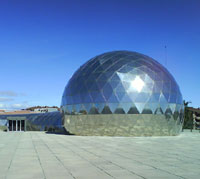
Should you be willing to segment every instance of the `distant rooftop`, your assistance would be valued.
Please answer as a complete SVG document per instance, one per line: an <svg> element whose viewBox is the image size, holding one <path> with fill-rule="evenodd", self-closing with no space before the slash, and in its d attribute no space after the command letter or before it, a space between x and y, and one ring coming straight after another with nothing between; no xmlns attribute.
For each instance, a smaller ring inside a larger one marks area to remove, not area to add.
<svg viewBox="0 0 200 179"><path fill-rule="evenodd" d="M5 114L3 115L10 114L26 114L33 113L37 113L39 112L27 110L20 110L12 111L8 111L0 110L0 114Z"/></svg>

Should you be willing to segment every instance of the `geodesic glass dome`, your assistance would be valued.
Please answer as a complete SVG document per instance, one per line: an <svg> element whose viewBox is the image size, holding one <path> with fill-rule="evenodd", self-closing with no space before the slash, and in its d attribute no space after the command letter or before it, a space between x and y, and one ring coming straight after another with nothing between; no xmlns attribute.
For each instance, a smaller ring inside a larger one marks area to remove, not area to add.
<svg viewBox="0 0 200 179"><path fill-rule="evenodd" d="M183 108L182 95L176 82L170 73L163 66L153 59L139 53L127 51L115 51L102 54L93 58L80 67L74 74L68 83L64 91L62 99L61 107L63 115L63 123L65 127L69 132L80 135L90 135L133 136L169 135L176 135L181 131L183 119Z"/></svg>
<svg viewBox="0 0 200 179"><path fill-rule="evenodd" d="M165 67L164 67L156 61L149 57L135 52L123 51L115 51L102 54L93 58L87 62L78 69L70 80L65 89L62 100L62 106L66 106L66 113L72 114L77 114L81 113L88 114L103 114L118 113L122 114L126 113L131 114L158 114L180 112L182 105L182 95L176 82L172 76Z"/></svg>

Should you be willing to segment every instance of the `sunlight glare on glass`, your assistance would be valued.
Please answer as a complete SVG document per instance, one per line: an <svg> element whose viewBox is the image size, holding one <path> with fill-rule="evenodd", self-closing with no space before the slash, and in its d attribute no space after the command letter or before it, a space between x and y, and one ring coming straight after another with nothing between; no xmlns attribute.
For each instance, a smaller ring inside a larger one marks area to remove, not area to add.
<svg viewBox="0 0 200 179"><path fill-rule="evenodd" d="M143 81L144 80L140 80L142 79L138 76L136 76L136 77L131 83L131 88L135 88L139 93L141 91L145 84Z"/></svg>

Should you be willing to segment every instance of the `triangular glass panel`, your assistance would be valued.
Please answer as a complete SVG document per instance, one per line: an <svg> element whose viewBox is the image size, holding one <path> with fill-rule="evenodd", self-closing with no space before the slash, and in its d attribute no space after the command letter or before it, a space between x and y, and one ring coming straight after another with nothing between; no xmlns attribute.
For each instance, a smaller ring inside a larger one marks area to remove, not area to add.
<svg viewBox="0 0 200 179"><path fill-rule="evenodd" d="M119 82L120 81L109 81L110 86L111 84L112 89L114 89L118 86Z"/></svg>
<svg viewBox="0 0 200 179"><path fill-rule="evenodd" d="M123 108L118 108L113 112L116 114L125 114L125 110L124 112Z"/></svg>
<svg viewBox="0 0 200 179"><path fill-rule="evenodd" d="M129 93L128 94L129 99L130 98L132 102L136 102L136 99L139 93L135 92L131 92Z"/></svg>
<svg viewBox="0 0 200 179"><path fill-rule="evenodd" d="M171 83L171 88L170 92L173 93L177 93L178 88L176 84L172 82Z"/></svg>
<svg viewBox="0 0 200 179"><path fill-rule="evenodd" d="M119 82L115 89L116 93L121 92L125 93L126 92L124 88L124 87L121 82Z"/></svg>
<svg viewBox="0 0 200 179"><path fill-rule="evenodd" d="M163 85L163 90L162 88L163 93L170 93L171 85L171 83L170 82L166 83L168 82L164 82Z"/></svg>
<svg viewBox="0 0 200 179"><path fill-rule="evenodd" d="M90 110L92 106L92 104L90 103L85 103L84 106L84 107L86 110L88 114Z"/></svg>
<svg viewBox="0 0 200 179"><path fill-rule="evenodd" d="M90 92L90 94L92 98L92 99L94 103L97 96L99 93L99 92L92 91L94 92Z"/></svg>
<svg viewBox="0 0 200 179"><path fill-rule="evenodd" d="M93 83L91 87L91 91L98 91L99 90L99 86L97 85L96 81L93 81Z"/></svg>
<svg viewBox="0 0 200 179"><path fill-rule="evenodd" d="M78 94L74 96L73 97L73 101L75 104L80 103L81 99L79 94Z"/></svg>
<svg viewBox="0 0 200 179"><path fill-rule="evenodd" d="M170 115L171 117L172 113L172 112L169 106L168 106L165 112L165 115Z"/></svg>
<svg viewBox="0 0 200 179"><path fill-rule="evenodd" d="M151 94L150 93L146 93L140 92L139 94L138 92L137 98L136 96L135 102L140 103L146 103L149 99Z"/></svg>
<svg viewBox="0 0 200 179"><path fill-rule="evenodd" d="M118 103L108 103L108 105L112 113L114 113L114 112L119 105Z"/></svg>
<svg viewBox="0 0 200 179"><path fill-rule="evenodd" d="M112 65L112 63L109 59L108 61L105 61L101 66L104 70L108 68Z"/></svg>
<svg viewBox="0 0 200 179"><path fill-rule="evenodd" d="M107 101L109 103L118 103L119 102L115 94L114 95L114 91Z"/></svg>
<svg viewBox="0 0 200 179"><path fill-rule="evenodd" d="M110 72L108 68L107 71L103 74L105 74L104 79L104 80L107 79L107 80L111 78L112 78L113 75L117 73L115 72L111 71ZM103 80L103 77L100 79Z"/></svg>
<svg viewBox="0 0 200 179"><path fill-rule="evenodd" d="M179 112L177 111L175 111L173 115L175 122L177 120L179 116Z"/></svg>
<svg viewBox="0 0 200 179"><path fill-rule="evenodd" d="M80 88L79 92L82 93L86 93L87 91L86 85L82 83L79 87Z"/></svg>
<svg viewBox="0 0 200 179"><path fill-rule="evenodd" d="M81 104L76 104L76 111L79 113L81 109Z"/></svg>
<svg viewBox="0 0 200 179"><path fill-rule="evenodd" d="M102 73L97 80L97 82L102 81L107 81L108 78L105 74L107 73Z"/></svg>
<svg viewBox="0 0 200 179"><path fill-rule="evenodd" d="M147 103L142 111L142 114L152 114L152 110L150 108L148 104Z"/></svg>
<svg viewBox="0 0 200 179"><path fill-rule="evenodd" d="M157 108L159 107L158 103L147 103L149 104L149 108L150 108L153 114L154 114Z"/></svg>
<svg viewBox="0 0 200 179"><path fill-rule="evenodd" d="M67 97L66 104L73 104L74 103L73 100L73 96L67 96L66 99Z"/></svg>
<svg viewBox="0 0 200 179"><path fill-rule="evenodd" d="M160 106L163 112L164 114L167 108L168 104L169 103L160 103Z"/></svg>
<svg viewBox="0 0 200 179"><path fill-rule="evenodd" d="M176 103L177 97L178 96L174 93L171 93L169 98L169 102L172 103Z"/></svg>
<svg viewBox="0 0 200 179"><path fill-rule="evenodd" d="M176 110L174 110L180 112L181 108L181 105L179 104L176 105Z"/></svg>
<svg viewBox="0 0 200 179"><path fill-rule="evenodd" d="M106 100L103 95L102 92L100 92L96 95L95 102L96 103L102 103L106 102Z"/></svg>
<svg viewBox="0 0 200 179"><path fill-rule="evenodd" d="M154 82L149 76L148 74L145 74L145 77L144 82L147 83L153 84Z"/></svg>
<svg viewBox="0 0 200 179"><path fill-rule="evenodd" d="M135 76L139 74L137 72L139 71L135 68L131 68L133 69L130 71L129 70L129 74L134 75Z"/></svg>
<svg viewBox="0 0 200 179"><path fill-rule="evenodd" d="M118 102L119 100L120 102L125 94L124 92L116 92L116 97L118 98Z"/></svg>
<svg viewBox="0 0 200 179"><path fill-rule="evenodd" d="M110 84L107 83L103 88L103 94L106 100L108 100L111 95L112 95L113 91L112 86L111 88Z"/></svg>
<svg viewBox="0 0 200 179"><path fill-rule="evenodd" d="M172 113L174 113L176 108L176 104L170 103L169 106L170 110L171 108Z"/></svg>
<svg viewBox="0 0 200 179"><path fill-rule="evenodd" d="M108 81L103 80L105 81L97 81L97 86L98 84L99 89L102 89L105 85L107 82Z"/></svg>
<svg viewBox="0 0 200 179"><path fill-rule="evenodd" d="M133 68L127 65L124 66L124 67L119 70L119 72L124 73L126 73L132 71Z"/></svg>
<svg viewBox="0 0 200 179"><path fill-rule="evenodd" d="M163 91L163 94L167 102L169 101L170 94L168 93L164 93Z"/></svg>
<svg viewBox="0 0 200 179"><path fill-rule="evenodd" d="M72 105L72 114L76 114L76 105Z"/></svg>
<svg viewBox="0 0 200 179"><path fill-rule="evenodd" d="M176 100L177 104L183 104L183 100L181 94L177 94L177 102Z"/></svg>
<svg viewBox="0 0 200 179"><path fill-rule="evenodd" d="M144 73L142 74L140 74L139 77L143 82L145 82L146 74Z"/></svg>
<svg viewBox="0 0 200 179"><path fill-rule="evenodd" d="M101 67L103 66L100 66L96 68L94 72L103 72L104 70L105 69Z"/></svg>
<svg viewBox="0 0 200 179"><path fill-rule="evenodd" d="M144 108L145 104L146 103L134 103L136 107L140 114L141 114Z"/></svg>
<svg viewBox="0 0 200 179"><path fill-rule="evenodd" d="M85 94L83 102L86 103L91 103L92 101L92 99L89 92Z"/></svg>
<svg viewBox="0 0 200 179"><path fill-rule="evenodd" d="M124 103L120 105L121 109L122 107L124 111L126 113L128 113L128 112L133 105L132 103Z"/></svg>
<svg viewBox="0 0 200 179"><path fill-rule="evenodd" d="M160 95L160 99L159 100L160 104L163 103L168 103L168 102L164 95L163 94L162 92Z"/></svg>
<svg viewBox="0 0 200 179"><path fill-rule="evenodd" d="M89 114L99 114L99 113L96 107L93 106L93 108L92 106L89 112Z"/></svg>
<svg viewBox="0 0 200 179"><path fill-rule="evenodd" d="M154 84L153 89L153 93L160 93L162 91L163 83L162 81L155 81Z"/></svg>
<svg viewBox="0 0 200 179"><path fill-rule="evenodd" d="M163 77L163 72L159 71L157 71L155 76L155 80L158 81L162 81L163 80L162 75Z"/></svg>
<svg viewBox="0 0 200 179"><path fill-rule="evenodd" d="M72 105L68 105L68 110L70 114L72 111Z"/></svg>
<svg viewBox="0 0 200 179"><path fill-rule="evenodd" d="M134 72L134 69L136 69L142 65L139 63L135 60L135 61L128 63L128 67L129 66L133 68L132 72Z"/></svg>
<svg viewBox="0 0 200 179"><path fill-rule="evenodd" d="M109 106L106 105L106 107L105 105L102 111L102 114L112 114L111 110L110 110Z"/></svg>
<svg viewBox="0 0 200 179"><path fill-rule="evenodd" d="M149 99L148 102L151 103L155 103L159 102L160 94L161 93L152 93L152 94Z"/></svg>
<svg viewBox="0 0 200 179"><path fill-rule="evenodd" d="M121 81L121 80L117 74L115 73L110 79L110 81L117 81L117 82Z"/></svg>
<svg viewBox="0 0 200 179"><path fill-rule="evenodd" d="M153 89L153 84L149 83L145 83L141 91L147 93L151 93Z"/></svg>
<svg viewBox="0 0 200 179"><path fill-rule="evenodd" d="M104 107L104 103L96 103L95 105L99 113L101 113Z"/></svg>
<svg viewBox="0 0 200 179"><path fill-rule="evenodd" d="M132 100L127 93L124 93L124 95L121 99L120 101L119 99L119 102L128 103L132 103L133 101Z"/></svg>
<svg viewBox="0 0 200 179"><path fill-rule="evenodd" d="M130 107L130 108L128 112L128 114L139 114L139 112L135 106L134 106Z"/></svg>
<svg viewBox="0 0 200 179"><path fill-rule="evenodd" d="M125 76L125 73L122 73L118 72L116 73L121 81L123 81Z"/></svg>
<svg viewBox="0 0 200 179"><path fill-rule="evenodd" d="M130 87L130 82L122 81L122 84L125 90L127 91Z"/></svg>
<svg viewBox="0 0 200 179"><path fill-rule="evenodd" d="M158 107L155 112L155 114L163 114L163 112L161 108L159 107Z"/></svg>

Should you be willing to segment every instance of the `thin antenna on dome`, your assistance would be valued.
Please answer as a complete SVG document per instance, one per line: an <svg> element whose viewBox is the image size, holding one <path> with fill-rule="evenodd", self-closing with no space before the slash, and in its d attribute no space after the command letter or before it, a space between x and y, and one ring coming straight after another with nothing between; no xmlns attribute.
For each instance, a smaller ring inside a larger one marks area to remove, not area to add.
<svg viewBox="0 0 200 179"><path fill-rule="evenodd" d="M164 46L165 50L165 64L164 64L166 68L167 66L167 46L166 45Z"/></svg>

